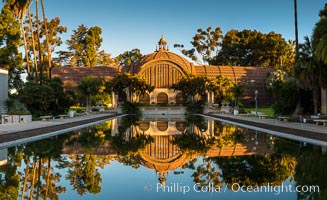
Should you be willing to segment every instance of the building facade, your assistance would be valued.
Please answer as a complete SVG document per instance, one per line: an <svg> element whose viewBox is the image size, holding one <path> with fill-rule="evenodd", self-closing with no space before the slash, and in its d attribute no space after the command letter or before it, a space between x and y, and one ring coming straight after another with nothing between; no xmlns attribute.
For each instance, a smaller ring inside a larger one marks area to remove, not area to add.
<svg viewBox="0 0 327 200"><path fill-rule="evenodd" d="M3 114L7 112L6 100L8 99L8 71L3 69L0 69L0 115Z"/></svg>
<svg viewBox="0 0 327 200"><path fill-rule="evenodd" d="M145 94L138 99L140 103L149 104L179 104L183 102L182 95L181 93L170 88L173 84L178 83L181 78L187 74L191 74L197 76L205 76L212 80L213 80L220 74L231 79L235 84L248 84L249 87L247 87L241 98L244 104L254 105L255 90L258 90L258 105L268 105L272 103L272 97L271 92L266 89L265 85L267 74L273 70L256 67L242 66L218 66L196 65L181 56L169 51L166 40L163 36L159 41L156 49L153 53L143 56L138 62L134 63L130 66L126 66L121 69L117 66L105 67L57 67L52 70L53 77L58 77L62 79L66 88L77 86L79 81L86 76L90 75L103 78L110 79L116 74L122 72L127 72L133 75L137 74L142 76L146 81L149 84L155 87L154 91L149 94ZM212 94L208 94L207 101L210 105L214 103Z"/></svg>
<svg viewBox="0 0 327 200"><path fill-rule="evenodd" d="M147 83L155 87L154 91L150 94L141 97L140 102L150 104L179 104L182 100L182 94L169 88L187 74L190 74L198 76L204 76L212 80L214 80L220 74L231 79L235 84L248 84L246 90L241 98L245 104L250 104L254 102L255 90L258 90L258 99L260 105L272 104L272 97L271 92L266 89L266 78L268 73L272 71L271 69L266 69L257 67L241 66L219 66L195 65L181 56L169 51L166 41L163 37L159 40L156 51L143 57L139 62L135 63L131 66L124 69L124 71L133 74L138 74L145 78ZM208 103L212 103L213 99L212 95L208 94L207 99Z"/></svg>

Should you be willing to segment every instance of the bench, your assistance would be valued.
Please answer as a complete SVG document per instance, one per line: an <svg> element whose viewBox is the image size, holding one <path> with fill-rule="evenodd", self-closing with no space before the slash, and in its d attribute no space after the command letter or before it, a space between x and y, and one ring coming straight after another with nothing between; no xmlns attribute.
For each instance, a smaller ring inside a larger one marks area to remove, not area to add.
<svg viewBox="0 0 327 200"><path fill-rule="evenodd" d="M80 113L75 113L76 118L77 117L86 116L88 114L86 112L82 112Z"/></svg>
<svg viewBox="0 0 327 200"><path fill-rule="evenodd" d="M63 115L59 115L57 116L61 119L64 119L68 117L69 116L64 114Z"/></svg>
<svg viewBox="0 0 327 200"><path fill-rule="evenodd" d="M327 120L322 119L318 119L313 121L317 123L315 124L318 125L321 123L324 127L325 126L327 125Z"/></svg>
<svg viewBox="0 0 327 200"><path fill-rule="evenodd" d="M40 116L40 119L43 121L48 121L53 117L51 116Z"/></svg>
<svg viewBox="0 0 327 200"><path fill-rule="evenodd" d="M287 121L291 118L289 117L283 116L279 116L276 118L280 121L288 122Z"/></svg>
<svg viewBox="0 0 327 200"><path fill-rule="evenodd" d="M260 118L258 119L264 119L268 116L266 115L261 114L257 116Z"/></svg>

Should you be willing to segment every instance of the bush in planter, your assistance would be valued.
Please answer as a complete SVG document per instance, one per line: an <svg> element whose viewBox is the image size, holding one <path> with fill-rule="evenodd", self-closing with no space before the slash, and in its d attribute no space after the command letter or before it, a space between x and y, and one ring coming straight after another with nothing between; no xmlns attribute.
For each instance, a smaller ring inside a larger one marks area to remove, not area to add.
<svg viewBox="0 0 327 200"><path fill-rule="evenodd" d="M19 100L14 98L15 99L8 99L6 103L7 103L8 109L8 113L6 114L11 115L29 115L31 114L28 110L25 104L21 103Z"/></svg>
<svg viewBox="0 0 327 200"><path fill-rule="evenodd" d="M190 102L186 104L186 109L187 113L203 113L204 109L203 105L204 105L203 101L199 100L201 101L194 102Z"/></svg>
<svg viewBox="0 0 327 200"><path fill-rule="evenodd" d="M130 114L136 114L134 115L140 116L141 114L141 112L139 108L139 104L137 103L125 102L123 105L122 109L123 113Z"/></svg>

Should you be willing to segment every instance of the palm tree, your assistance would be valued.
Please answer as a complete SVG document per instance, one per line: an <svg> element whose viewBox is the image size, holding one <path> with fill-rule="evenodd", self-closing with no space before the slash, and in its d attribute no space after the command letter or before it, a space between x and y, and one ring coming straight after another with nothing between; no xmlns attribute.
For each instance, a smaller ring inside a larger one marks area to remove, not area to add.
<svg viewBox="0 0 327 200"><path fill-rule="evenodd" d="M298 36L298 25L297 14L297 0L294 0L294 18L295 36L295 64L297 61L299 53ZM294 112L293 115L296 116L300 114L302 109L301 106L301 98L298 98L297 104ZM297 87L297 91L299 97L300 95L300 83L298 79L297 79L296 83Z"/></svg>
<svg viewBox="0 0 327 200"><path fill-rule="evenodd" d="M301 88L313 90L312 91L314 106L314 114L318 114L319 92L319 81L318 65L316 61L315 60L315 52L313 47L312 40L307 36L305 36L304 41L304 43L300 44L299 45L299 53L298 58L295 69L296 71L295 75L296 75Z"/></svg>
<svg viewBox="0 0 327 200"><path fill-rule="evenodd" d="M297 11L297 0L294 0L294 23L295 27L294 25L295 29L295 42L296 48L295 46L296 50L296 60L299 52L298 36L298 23L297 14L298 16Z"/></svg>
<svg viewBox="0 0 327 200"><path fill-rule="evenodd" d="M318 69L317 73L319 74L319 82L320 82L322 98L327 98L322 94L326 94L327 82L327 78L326 80L327 74L327 4L325 4L324 10L321 10L319 14L320 18L319 22L316 25L313 32L313 48L315 49L316 57L319 63ZM322 111L321 109L322 113L326 113L326 105L321 105Z"/></svg>
<svg viewBox="0 0 327 200"><path fill-rule="evenodd" d="M322 17L318 23L316 25L314 29L313 36L314 41L314 46L316 49L317 58L323 62L325 64L327 64L327 19L326 17Z"/></svg>

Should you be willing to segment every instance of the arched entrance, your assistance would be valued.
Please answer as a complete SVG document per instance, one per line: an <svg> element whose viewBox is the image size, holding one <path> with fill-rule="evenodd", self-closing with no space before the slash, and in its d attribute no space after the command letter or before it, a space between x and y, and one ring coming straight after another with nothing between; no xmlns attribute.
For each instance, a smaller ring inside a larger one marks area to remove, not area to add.
<svg viewBox="0 0 327 200"><path fill-rule="evenodd" d="M186 126L185 122L176 122L176 129L181 132L184 132L186 128Z"/></svg>
<svg viewBox="0 0 327 200"><path fill-rule="evenodd" d="M157 123L157 127L159 131L166 131L168 128L168 122L162 121L158 121Z"/></svg>
<svg viewBox="0 0 327 200"><path fill-rule="evenodd" d="M158 94L157 99L157 104L168 104L168 95L166 93L162 92Z"/></svg>
<svg viewBox="0 0 327 200"><path fill-rule="evenodd" d="M145 95L140 95L139 99L139 103L142 104L150 104L150 98L149 94L143 94Z"/></svg>
<svg viewBox="0 0 327 200"><path fill-rule="evenodd" d="M147 131L149 128L150 127L150 123L148 122L141 122L140 121L139 126L142 131Z"/></svg>

